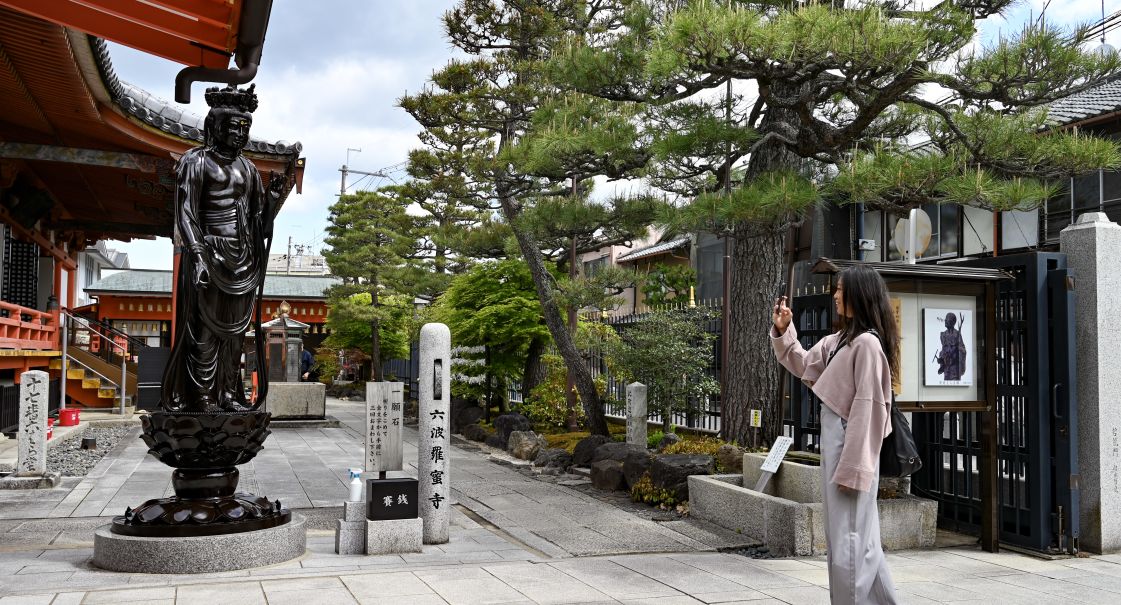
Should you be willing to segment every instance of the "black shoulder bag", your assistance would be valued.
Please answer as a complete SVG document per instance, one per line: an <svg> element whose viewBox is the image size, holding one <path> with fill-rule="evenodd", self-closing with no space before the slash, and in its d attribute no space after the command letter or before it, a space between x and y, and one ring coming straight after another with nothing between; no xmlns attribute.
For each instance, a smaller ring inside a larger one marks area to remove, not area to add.
<svg viewBox="0 0 1121 605"><path fill-rule="evenodd" d="M922 468L922 462L913 435L910 425L906 417L899 409L895 402L894 392L892 392L890 418L892 433L883 439L880 455L879 473L883 477L905 477L913 474ZM830 362L840 349L847 345L847 341L842 341L840 345L830 353L826 365ZM879 334L874 330L867 330L878 338Z"/></svg>

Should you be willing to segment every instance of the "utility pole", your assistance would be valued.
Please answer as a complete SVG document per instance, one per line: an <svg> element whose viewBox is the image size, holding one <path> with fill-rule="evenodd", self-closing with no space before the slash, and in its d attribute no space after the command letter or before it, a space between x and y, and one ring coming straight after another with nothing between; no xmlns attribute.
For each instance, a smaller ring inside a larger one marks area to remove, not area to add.
<svg viewBox="0 0 1121 605"><path fill-rule="evenodd" d="M292 250L292 238L290 235L288 238L288 246L286 258L286 275L290 275L291 266Z"/></svg>
<svg viewBox="0 0 1121 605"><path fill-rule="evenodd" d="M347 186L346 183L348 173L350 172L348 168L350 154L352 151L361 153L361 148L347 148L346 162L340 169L341 174L340 195L345 195Z"/></svg>

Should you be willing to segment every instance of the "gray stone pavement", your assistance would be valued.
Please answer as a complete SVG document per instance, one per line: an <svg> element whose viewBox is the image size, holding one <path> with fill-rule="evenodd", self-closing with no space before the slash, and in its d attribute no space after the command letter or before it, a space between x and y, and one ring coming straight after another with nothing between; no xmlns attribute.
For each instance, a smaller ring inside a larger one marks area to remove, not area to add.
<svg viewBox="0 0 1121 605"><path fill-rule="evenodd" d="M168 469L144 456L142 443L125 443L85 478L67 480L62 488L0 494L0 604L137 603L271 603L479 604L490 603L619 603L671 605L708 603L797 604L828 603L824 558L755 560L714 550L738 539L697 521L653 522L568 486L539 481L520 471L493 462L488 453L463 446L453 448L452 484L455 501L450 542L414 555L342 556L333 554L333 532L310 529L307 554L299 560L273 566L218 574L186 575L121 574L92 568L92 530L128 505L169 493ZM1121 603L1121 554L1049 561L1007 552L992 555L970 546L888 554L902 603L1046 604L1053 603ZM346 494L345 468L361 463L362 453L357 431L365 420L362 404L331 401L329 411L345 424L340 429L277 429L256 461L242 469L243 487L281 499L304 514L329 519ZM415 460L416 431L406 431L406 460Z"/></svg>

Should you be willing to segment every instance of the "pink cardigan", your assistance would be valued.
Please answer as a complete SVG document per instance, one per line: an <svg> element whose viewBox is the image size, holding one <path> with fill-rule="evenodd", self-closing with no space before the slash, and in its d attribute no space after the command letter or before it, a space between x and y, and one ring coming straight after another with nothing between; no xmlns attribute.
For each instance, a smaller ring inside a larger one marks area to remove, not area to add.
<svg viewBox="0 0 1121 605"><path fill-rule="evenodd" d="M833 483L861 491L868 491L878 475L879 456L883 440L891 432L890 417L892 383L889 363L877 337L868 333L860 335L839 351L826 366L829 355L840 343L840 334L828 335L807 351L799 343L795 329L792 324L781 336L772 327L771 340L778 361L793 374L803 380L824 403L846 421L845 439L840 459L832 479Z"/></svg>

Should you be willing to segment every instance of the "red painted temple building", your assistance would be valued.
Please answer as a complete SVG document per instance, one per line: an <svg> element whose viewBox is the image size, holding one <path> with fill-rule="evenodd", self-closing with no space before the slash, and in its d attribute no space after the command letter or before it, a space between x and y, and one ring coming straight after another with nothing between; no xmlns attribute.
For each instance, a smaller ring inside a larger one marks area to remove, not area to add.
<svg viewBox="0 0 1121 605"><path fill-rule="evenodd" d="M61 378L63 348L68 350L69 401L96 406L116 401L120 392L135 393L136 368L126 346L130 336L98 321L119 319L120 305L140 305L139 299L105 304L97 316L74 314L78 252L100 240L162 237L172 235L174 166L183 152L202 143L203 119L124 82L115 73L107 50L106 39L186 65L177 80L176 97L190 93L190 82L228 78L245 83L255 74L271 9L271 0L154 0L133 3L114 0L0 0L0 391L0 401L18 403L18 395L8 396L23 370L54 368L52 379ZM301 145L251 139L245 151L266 180L281 174L299 191L304 169ZM13 412L0 408L0 431L10 431ZM153 311L152 321L170 321L169 302L162 313ZM101 351L89 352L93 340ZM67 346L63 345L63 332L69 332Z"/></svg>

